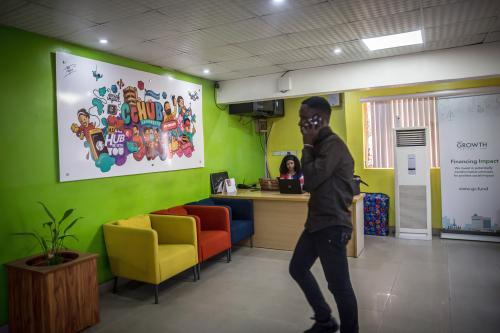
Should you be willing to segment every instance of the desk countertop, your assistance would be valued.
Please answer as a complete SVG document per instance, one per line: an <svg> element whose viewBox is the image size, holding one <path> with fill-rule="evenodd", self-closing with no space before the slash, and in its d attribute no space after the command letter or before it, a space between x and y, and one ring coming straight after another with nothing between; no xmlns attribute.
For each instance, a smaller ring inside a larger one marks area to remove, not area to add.
<svg viewBox="0 0 500 333"><path fill-rule="evenodd" d="M221 198L230 198L249 199L256 200L279 201L286 201L303 202L307 202L310 196L308 193L302 194L282 194L277 191L252 191L248 189L238 189L238 192L233 194L218 194L212 195L212 197ZM364 193L354 196L353 203L355 203L359 200L362 200L364 196Z"/></svg>

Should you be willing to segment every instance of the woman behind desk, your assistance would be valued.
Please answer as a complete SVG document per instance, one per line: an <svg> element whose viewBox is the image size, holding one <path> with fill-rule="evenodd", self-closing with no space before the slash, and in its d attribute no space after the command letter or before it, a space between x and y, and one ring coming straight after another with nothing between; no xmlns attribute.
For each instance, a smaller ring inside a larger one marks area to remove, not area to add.
<svg viewBox="0 0 500 333"><path fill-rule="evenodd" d="M296 156L291 154L285 156L282 161L280 167L280 179L298 179L302 187L304 183L303 175L301 169L300 162Z"/></svg>

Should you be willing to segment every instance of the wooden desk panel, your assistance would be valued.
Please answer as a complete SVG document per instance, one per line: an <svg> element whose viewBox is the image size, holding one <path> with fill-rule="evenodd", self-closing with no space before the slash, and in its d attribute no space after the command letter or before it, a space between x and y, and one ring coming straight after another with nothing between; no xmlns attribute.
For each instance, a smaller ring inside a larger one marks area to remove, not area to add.
<svg viewBox="0 0 500 333"><path fill-rule="evenodd" d="M254 210L255 232L253 240L254 246L273 249L289 250L293 250L298 239L301 233L304 229L304 224L307 217L307 202L280 201L254 200Z"/></svg>
<svg viewBox="0 0 500 333"><path fill-rule="evenodd" d="M307 217L309 194L296 195L282 194L278 192L262 191L238 190L237 194L223 194L211 195L214 197L234 199L249 199L253 200L254 206L254 224L255 233L253 239L254 246L262 248L286 250L294 250L297 241L301 233L304 229L304 225ZM358 257L364 248L364 219L363 202L364 194L353 197L352 213L353 233L352 238L347 246L347 255L353 257ZM249 241L242 244L248 245Z"/></svg>

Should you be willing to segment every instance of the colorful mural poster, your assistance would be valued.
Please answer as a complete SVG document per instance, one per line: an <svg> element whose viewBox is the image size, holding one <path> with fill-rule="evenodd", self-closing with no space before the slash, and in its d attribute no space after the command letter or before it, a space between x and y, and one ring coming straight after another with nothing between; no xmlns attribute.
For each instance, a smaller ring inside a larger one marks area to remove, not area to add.
<svg viewBox="0 0 500 333"><path fill-rule="evenodd" d="M201 85L110 64L65 53L56 53L57 108L60 175L60 181L67 181L194 168L204 167L204 152L202 110L202 89Z"/></svg>

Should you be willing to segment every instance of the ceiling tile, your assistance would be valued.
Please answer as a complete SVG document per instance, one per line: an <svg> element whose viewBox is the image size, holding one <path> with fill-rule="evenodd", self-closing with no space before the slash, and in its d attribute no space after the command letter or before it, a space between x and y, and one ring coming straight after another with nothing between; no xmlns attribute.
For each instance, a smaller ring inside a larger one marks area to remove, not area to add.
<svg viewBox="0 0 500 333"><path fill-rule="evenodd" d="M500 7L500 1L496 0L474 0L470 1L464 1L441 6L426 8L423 10L424 22L426 27L438 26L448 24L485 18L497 15Z"/></svg>
<svg viewBox="0 0 500 333"><path fill-rule="evenodd" d="M446 40L431 42L425 44L425 50L433 50L464 46L469 45L477 44L482 42L485 38L487 34L476 34L478 35L467 36L456 38L452 40Z"/></svg>
<svg viewBox="0 0 500 333"><path fill-rule="evenodd" d="M331 59L334 63L345 62L349 59L357 59L366 58L370 52L360 41L356 40L357 41L352 41L334 44L317 46L309 48L312 53L313 53L315 58ZM334 50L337 48L341 49L341 53L335 55Z"/></svg>
<svg viewBox="0 0 500 333"><path fill-rule="evenodd" d="M192 53L199 55L201 58L211 62L218 62L238 59L241 58L252 57L250 56L254 55L237 46L231 45L223 46L214 48L206 49L200 49Z"/></svg>
<svg viewBox="0 0 500 333"><path fill-rule="evenodd" d="M27 2L26 1L16 0L2 0L2 2L0 8L0 17L18 8L27 4Z"/></svg>
<svg viewBox="0 0 500 333"><path fill-rule="evenodd" d="M275 73L281 73L287 71L282 68L283 67L277 66L269 66L265 67L262 67L245 69L237 71L239 73L244 77L257 76L270 74Z"/></svg>
<svg viewBox="0 0 500 333"><path fill-rule="evenodd" d="M496 31L494 32L490 32L487 36L484 42L487 43L500 41L500 31Z"/></svg>
<svg viewBox="0 0 500 333"><path fill-rule="evenodd" d="M175 6L180 1L176 0L133 0L135 1L142 6L143 6L150 9L158 9L164 7L171 6Z"/></svg>
<svg viewBox="0 0 500 333"><path fill-rule="evenodd" d="M206 29L204 31L216 38L220 38L228 43L237 43L252 40L275 36L280 34L280 32L259 18L250 19Z"/></svg>
<svg viewBox="0 0 500 333"><path fill-rule="evenodd" d="M246 58L218 63L219 65L223 66L229 71L239 71L251 68L266 67L273 64L265 59L264 59L259 56L254 56L252 57Z"/></svg>
<svg viewBox="0 0 500 333"><path fill-rule="evenodd" d="M318 67L322 66L329 65L332 63L330 59L326 59L318 58L319 59L314 59L283 64L279 66L286 70L296 70L300 69Z"/></svg>
<svg viewBox="0 0 500 333"><path fill-rule="evenodd" d="M154 60L150 62L155 65L168 68L176 69L178 70L190 66L205 64L209 64L198 56L191 55L185 54L181 54L174 57L167 56L167 57Z"/></svg>
<svg viewBox="0 0 500 333"><path fill-rule="evenodd" d="M386 16L419 9L420 5L418 0L348 0L334 1L330 0L333 4L346 18L350 22L379 17Z"/></svg>
<svg viewBox="0 0 500 333"><path fill-rule="evenodd" d="M245 76L241 73L235 71L231 71L229 72L221 73L217 73L212 76L212 78L218 81L230 80L244 77Z"/></svg>
<svg viewBox="0 0 500 333"><path fill-rule="evenodd" d="M360 38L368 38L401 33L417 30L421 29L420 16L420 11L413 11L394 15L376 18L376 19L357 21L349 24L358 36Z"/></svg>
<svg viewBox="0 0 500 333"><path fill-rule="evenodd" d="M148 10L139 4L131 0L89 0L79 1L57 0L33 0L40 4L74 16L80 17L99 24L114 20L123 19L123 18L139 14Z"/></svg>
<svg viewBox="0 0 500 333"><path fill-rule="evenodd" d="M301 44L304 46L310 46L336 43L340 42L353 40L357 39L357 37L353 30L346 24L343 24L330 27L317 29L306 31L293 33L288 36L294 40L295 44Z"/></svg>
<svg viewBox="0 0 500 333"><path fill-rule="evenodd" d="M313 59L318 57L312 52L310 48L303 48L290 51L282 51L261 55L262 58L267 60L270 63L274 65L294 62L308 60Z"/></svg>
<svg viewBox="0 0 500 333"><path fill-rule="evenodd" d="M202 65L197 65L185 67L180 69L180 71L193 75L200 77L205 77L213 79L213 77L217 75L217 74L230 72L227 68L222 65L218 64L206 64ZM205 69L209 69L210 73L206 74L204 72Z"/></svg>
<svg viewBox="0 0 500 333"><path fill-rule="evenodd" d="M121 48L127 45L141 42L143 39L124 34L119 30L114 30L105 25L100 25L93 27L60 37L62 39L74 43L96 49L107 50L111 50ZM105 44L99 43L99 39L107 39L109 43Z"/></svg>
<svg viewBox="0 0 500 333"><path fill-rule="evenodd" d="M264 39L260 39L241 43L237 45L243 49L253 54L258 55L270 53L287 50L291 50L307 46L307 44L300 40L292 38L292 35L282 35L278 36Z"/></svg>
<svg viewBox="0 0 500 333"><path fill-rule="evenodd" d="M192 52L201 49L206 49L221 46L227 43L220 39L215 36L210 34L203 30L199 30L201 31L196 31L178 34L169 37L157 39L154 41L165 45L172 48L185 52Z"/></svg>
<svg viewBox="0 0 500 333"><path fill-rule="evenodd" d="M181 56L181 52L174 49L168 48L161 44L149 41L144 41L134 44L128 45L119 49L114 50L113 53L133 59L149 62L156 59L163 59L167 57L172 57Z"/></svg>
<svg viewBox="0 0 500 333"><path fill-rule="evenodd" d="M288 0L281 3L275 3L269 0L236 0L236 2L250 11L256 15L260 16L268 14L280 12L301 7L308 6L327 1L328 0Z"/></svg>
<svg viewBox="0 0 500 333"><path fill-rule="evenodd" d="M150 11L121 20L117 20L106 23L106 26L114 30L120 30L123 34L148 40L179 35L180 33L176 31L174 26L170 25L169 19L164 15L151 9Z"/></svg>
<svg viewBox="0 0 500 333"><path fill-rule="evenodd" d="M482 19L457 23L434 27L426 28L424 30L424 41L428 42L432 41L443 40L449 40L458 37L472 35L489 32L496 18L488 18Z"/></svg>
<svg viewBox="0 0 500 333"><path fill-rule="evenodd" d="M169 21L169 25L175 30L183 32L192 31L210 27L248 19L254 17L254 14L240 6L231 0L185 0L178 1L174 4L158 9L158 11L167 16Z"/></svg>
<svg viewBox="0 0 500 333"><path fill-rule="evenodd" d="M94 26L95 24L87 20L83 19L41 6L37 4L30 3L25 6L20 7L0 17L0 24L11 26L21 29L52 37L57 37L68 34Z"/></svg>
<svg viewBox="0 0 500 333"><path fill-rule="evenodd" d="M423 8L428 7L444 5L453 3L458 2L465 1L463 0L421 0Z"/></svg>
<svg viewBox="0 0 500 333"><path fill-rule="evenodd" d="M346 19L335 6L327 2L302 8L265 16L262 17L266 22L272 25L284 33L289 33L314 29L318 28L331 26L346 22Z"/></svg>

